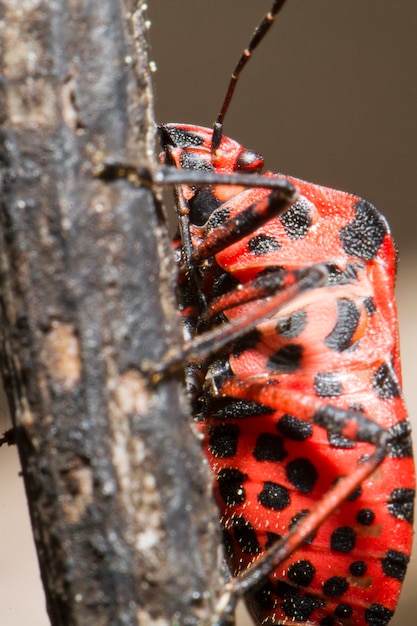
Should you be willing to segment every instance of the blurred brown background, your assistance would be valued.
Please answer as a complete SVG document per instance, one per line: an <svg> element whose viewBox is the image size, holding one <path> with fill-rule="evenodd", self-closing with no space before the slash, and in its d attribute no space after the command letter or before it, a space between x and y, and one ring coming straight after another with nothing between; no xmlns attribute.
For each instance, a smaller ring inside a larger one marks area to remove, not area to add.
<svg viewBox="0 0 417 626"><path fill-rule="evenodd" d="M417 430L417 387L415 380L417 345L417 293L416 284L417 262L416 230L417 224L416 174L417 158L417 4L411 1L396 3L391 0L289 0L275 26L256 54L243 75L225 125L225 133L263 154L270 169L355 193L370 200L388 217L400 250L398 292L405 392L411 417ZM154 77L156 96L156 119L160 122L186 122L210 126L218 112L230 72L255 25L269 6L270 0L149 0L151 55L158 69ZM48 626L27 517L26 509L15 451L0 450L0 623L4 626ZM412 626L417 623L417 553L404 585L403 597L391 626ZM0 429L8 427L5 411L0 404Z"/></svg>

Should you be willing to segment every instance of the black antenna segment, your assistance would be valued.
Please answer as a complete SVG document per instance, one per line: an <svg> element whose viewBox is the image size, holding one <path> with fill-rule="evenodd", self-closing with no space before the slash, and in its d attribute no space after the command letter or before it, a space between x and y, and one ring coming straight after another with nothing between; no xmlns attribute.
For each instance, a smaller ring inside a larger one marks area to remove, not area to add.
<svg viewBox="0 0 417 626"><path fill-rule="evenodd" d="M220 145L223 133L223 122L233 96L236 85L240 75L243 69L256 48L268 32L274 21L277 14L285 3L285 0L274 0L270 10L264 17L256 28L247 48L244 49L232 73L224 100L219 114L213 126L212 147L214 153Z"/></svg>

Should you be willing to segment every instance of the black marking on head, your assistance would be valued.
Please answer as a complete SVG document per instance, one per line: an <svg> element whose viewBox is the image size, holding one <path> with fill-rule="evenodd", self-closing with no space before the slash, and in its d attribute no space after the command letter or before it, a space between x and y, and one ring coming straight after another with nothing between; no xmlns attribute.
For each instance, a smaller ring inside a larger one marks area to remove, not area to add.
<svg viewBox="0 0 417 626"><path fill-rule="evenodd" d="M279 349L278 351L269 357L266 366L268 370L288 373L293 372L300 368L300 364L303 352L303 346L298 344L289 344Z"/></svg>
<svg viewBox="0 0 417 626"><path fill-rule="evenodd" d="M306 560L299 560L288 567L287 574L290 581L294 584L300 587L306 587L310 586L316 573L316 569L310 561Z"/></svg>
<svg viewBox="0 0 417 626"><path fill-rule="evenodd" d="M234 424L221 424L210 429L208 446L214 457L219 458L228 458L236 455L240 430L238 426Z"/></svg>
<svg viewBox="0 0 417 626"><path fill-rule="evenodd" d="M258 495L258 501L266 508L277 511L283 510L289 506L291 501L289 490L285 487L273 482L267 481L263 483L263 489Z"/></svg>
<svg viewBox="0 0 417 626"><path fill-rule="evenodd" d="M204 225L208 219L210 223L210 228L214 228L218 223L212 224L212 221L220 220L220 218L227 219L231 212L226 210L216 212L215 216L211 215L222 203L216 196L211 185L197 190L194 196L189 201L189 217L191 223L200 226ZM214 220L209 220L210 217L215 218Z"/></svg>
<svg viewBox="0 0 417 626"><path fill-rule="evenodd" d="M264 165L264 160L262 156L258 153L252 150L246 149L242 149L237 159L235 169L236 170L247 172L260 173Z"/></svg>
<svg viewBox="0 0 417 626"><path fill-rule="evenodd" d="M409 561L409 557L404 553L394 550L388 550L385 556L382 560L382 568L385 575L391 578L393 578L403 583Z"/></svg>
<svg viewBox="0 0 417 626"><path fill-rule="evenodd" d="M268 461L279 462L283 460L288 454L284 447L284 439L278 435L276 435L269 433L262 433L258 436L253 453L254 458L258 461Z"/></svg>
<svg viewBox="0 0 417 626"><path fill-rule="evenodd" d="M329 615L326 616L320 620L319 625L320 626L333 626L335 625L335 621L333 617Z"/></svg>
<svg viewBox="0 0 417 626"><path fill-rule="evenodd" d="M387 502L387 507L389 512L394 518L407 521L408 523L413 524L413 513L415 490L408 488L400 488L392 491L390 495L390 498Z"/></svg>
<svg viewBox="0 0 417 626"><path fill-rule="evenodd" d="M364 200L360 200L354 205L355 213L355 218L345 227L340 230L339 235L340 240L346 253L367 261L372 260L376 256L384 238L388 231L387 223L373 205Z"/></svg>
<svg viewBox="0 0 417 626"><path fill-rule="evenodd" d="M408 420L404 420L391 427L389 431L392 436L392 438L388 445L388 456L395 458L413 458L413 451L411 435L411 427Z"/></svg>
<svg viewBox="0 0 417 626"><path fill-rule="evenodd" d="M310 511L307 509L303 509L293 516L289 523L288 528L288 530L290 530L303 519L309 515ZM307 544L311 544L314 540L315 537L317 533L317 531L315 531L302 543Z"/></svg>
<svg viewBox="0 0 417 626"><path fill-rule="evenodd" d="M374 603L367 609L365 609L364 615L366 623L370 626L387 626L392 617L394 612L384 606L380 604Z"/></svg>
<svg viewBox="0 0 417 626"><path fill-rule="evenodd" d="M379 398L386 400L401 397L401 392L394 371L390 364L386 363L380 366L372 376L372 387Z"/></svg>
<svg viewBox="0 0 417 626"><path fill-rule="evenodd" d="M298 458L289 462L286 466L286 476L289 482L300 492L306 494L311 493L319 476L315 467L309 459L305 458Z"/></svg>
<svg viewBox="0 0 417 626"><path fill-rule="evenodd" d="M311 226L312 221L309 204L307 200L302 198L296 202L279 217L289 238L296 240L301 239L306 236Z"/></svg>
<svg viewBox="0 0 417 626"><path fill-rule="evenodd" d="M351 617L353 613L353 609L352 608L349 604L345 603L340 603L335 607L334 611L334 615L337 617L346 619Z"/></svg>
<svg viewBox="0 0 417 626"><path fill-rule="evenodd" d="M173 127L168 127L163 125L158 128L161 134L161 143L163 148L168 145L181 148L196 147L203 145L204 139L200 136L192 132Z"/></svg>
<svg viewBox="0 0 417 626"><path fill-rule="evenodd" d="M344 578L339 576L335 576L326 580L323 584L323 593L328 596L333 597L339 597L343 595L348 591L349 585L348 581Z"/></svg>
<svg viewBox="0 0 417 626"><path fill-rule="evenodd" d="M218 489L221 497L228 506L233 506L241 504L245 501L246 496L243 483L247 480L248 476L237 469L231 468L225 468L220 470L217 476Z"/></svg>
<svg viewBox="0 0 417 626"><path fill-rule="evenodd" d="M317 396L322 397L336 397L342 395L343 391L343 385L334 372L324 372L315 375L314 380L314 386Z"/></svg>
<svg viewBox="0 0 417 626"><path fill-rule="evenodd" d="M232 523L236 540L243 553L250 554L257 554L261 551L261 547L257 539L256 533L252 525L242 516L238 516L233 519Z"/></svg>
<svg viewBox="0 0 417 626"><path fill-rule="evenodd" d="M368 297L364 299L363 303L367 312L369 316L373 316L375 314L376 310L376 306L374 301L372 297Z"/></svg>
<svg viewBox="0 0 417 626"><path fill-rule="evenodd" d="M248 241L248 248L251 253L257 255L262 255L278 250L282 247L279 241L274 237L270 235L265 234L261 234L253 237Z"/></svg>
<svg viewBox="0 0 417 626"><path fill-rule="evenodd" d="M283 611L287 617L295 622L308 622L312 616L313 612L324 605L324 601L317 598L309 594L301 594L299 590L288 584L283 581L278 581L276 588L277 595L283 599L281 606Z"/></svg>
<svg viewBox="0 0 417 626"><path fill-rule="evenodd" d="M357 329L360 317L360 311L353 300L346 298L337 298L338 319L333 329L325 339L324 342L330 349L341 353L352 345L352 339Z"/></svg>
<svg viewBox="0 0 417 626"><path fill-rule="evenodd" d="M371 526L375 519L375 513L370 509L365 508L363 509L362 509L357 512L356 519L359 524L363 526Z"/></svg>
<svg viewBox="0 0 417 626"><path fill-rule="evenodd" d="M292 339L299 336L303 332L306 327L307 323L307 316L305 310L301 310L296 312L289 316L279 319L276 326L276 330L278 334L287 339Z"/></svg>
<svg viewBox="0 0 417 626"><path fill-rule="evenodd" d="M351 552L354 548L356 543L356 533L351 527L345 526L344 527L340 527L334 530L331 535L330 545L331 549L338 552L347 553Z"/></svg>
<svg viewBox="0 0 417 626"><path fill-rule="evenodd" d="M205 157L201 155L197 155L191 152L187 152L183 151L180 156L180 165L182 169L188 169L200 171L213 171L213 166Z"/></svg>
<svg viewBox="0 0 417 626"><path fill-rule="evenodd" d="M349 566L349 570L352 576L359 577L361 577L365 575L367 570L367 565L365 561L361 560L356 560L358 561L353 561Z"/></svg>
<svg viewBox="0 0 417 626"><path fill-rule="evenodd" d="M276 425L277 430L285 437L294 441L304 441L312 436L313 430L312 424L304 421L290 414L286 414L281 417Z"/></svg>

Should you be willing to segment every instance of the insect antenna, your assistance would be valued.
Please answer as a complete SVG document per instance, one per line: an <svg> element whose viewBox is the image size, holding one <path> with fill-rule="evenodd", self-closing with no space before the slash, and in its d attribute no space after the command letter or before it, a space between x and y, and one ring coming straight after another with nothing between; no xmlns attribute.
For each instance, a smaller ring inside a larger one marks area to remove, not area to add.
<svg viewBox="0 0 417 626"><path fill-rule="evenodd" d="M248 46L243 51L231 75L226 94L218 116L213 126L212 147L213 154L220 145L223 133L223 122L233 96L237 82L246 64L256 48L268 32L274 21L277 14L285 3L285 0L274 0L271 8L256 28Z"/></svg>

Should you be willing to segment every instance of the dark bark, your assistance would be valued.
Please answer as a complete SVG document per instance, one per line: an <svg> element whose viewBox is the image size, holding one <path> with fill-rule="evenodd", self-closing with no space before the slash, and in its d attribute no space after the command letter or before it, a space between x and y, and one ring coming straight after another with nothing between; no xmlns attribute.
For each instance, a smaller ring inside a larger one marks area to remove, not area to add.
<svg viewBox="0 0 417 626"><path fill-rule="evenodd" d="M161 213L149 188L136 187L124 179L108 182L93 177L94 166L113 154L149 167L153 152L153 123L142 15L132 3L114 0L52 1L3 0L0 4L2 19L2 92L0 244L1 280L1 367L14 425L50 619L53 625L151 625L208 623L219 591L217 514L210 496L210 481L202 464L200 446L190 426L181 373L163 379L153 388L141 371L142 360L158 361L169 347L181 344L181 332L172 294L172 258Z"/></svg>

